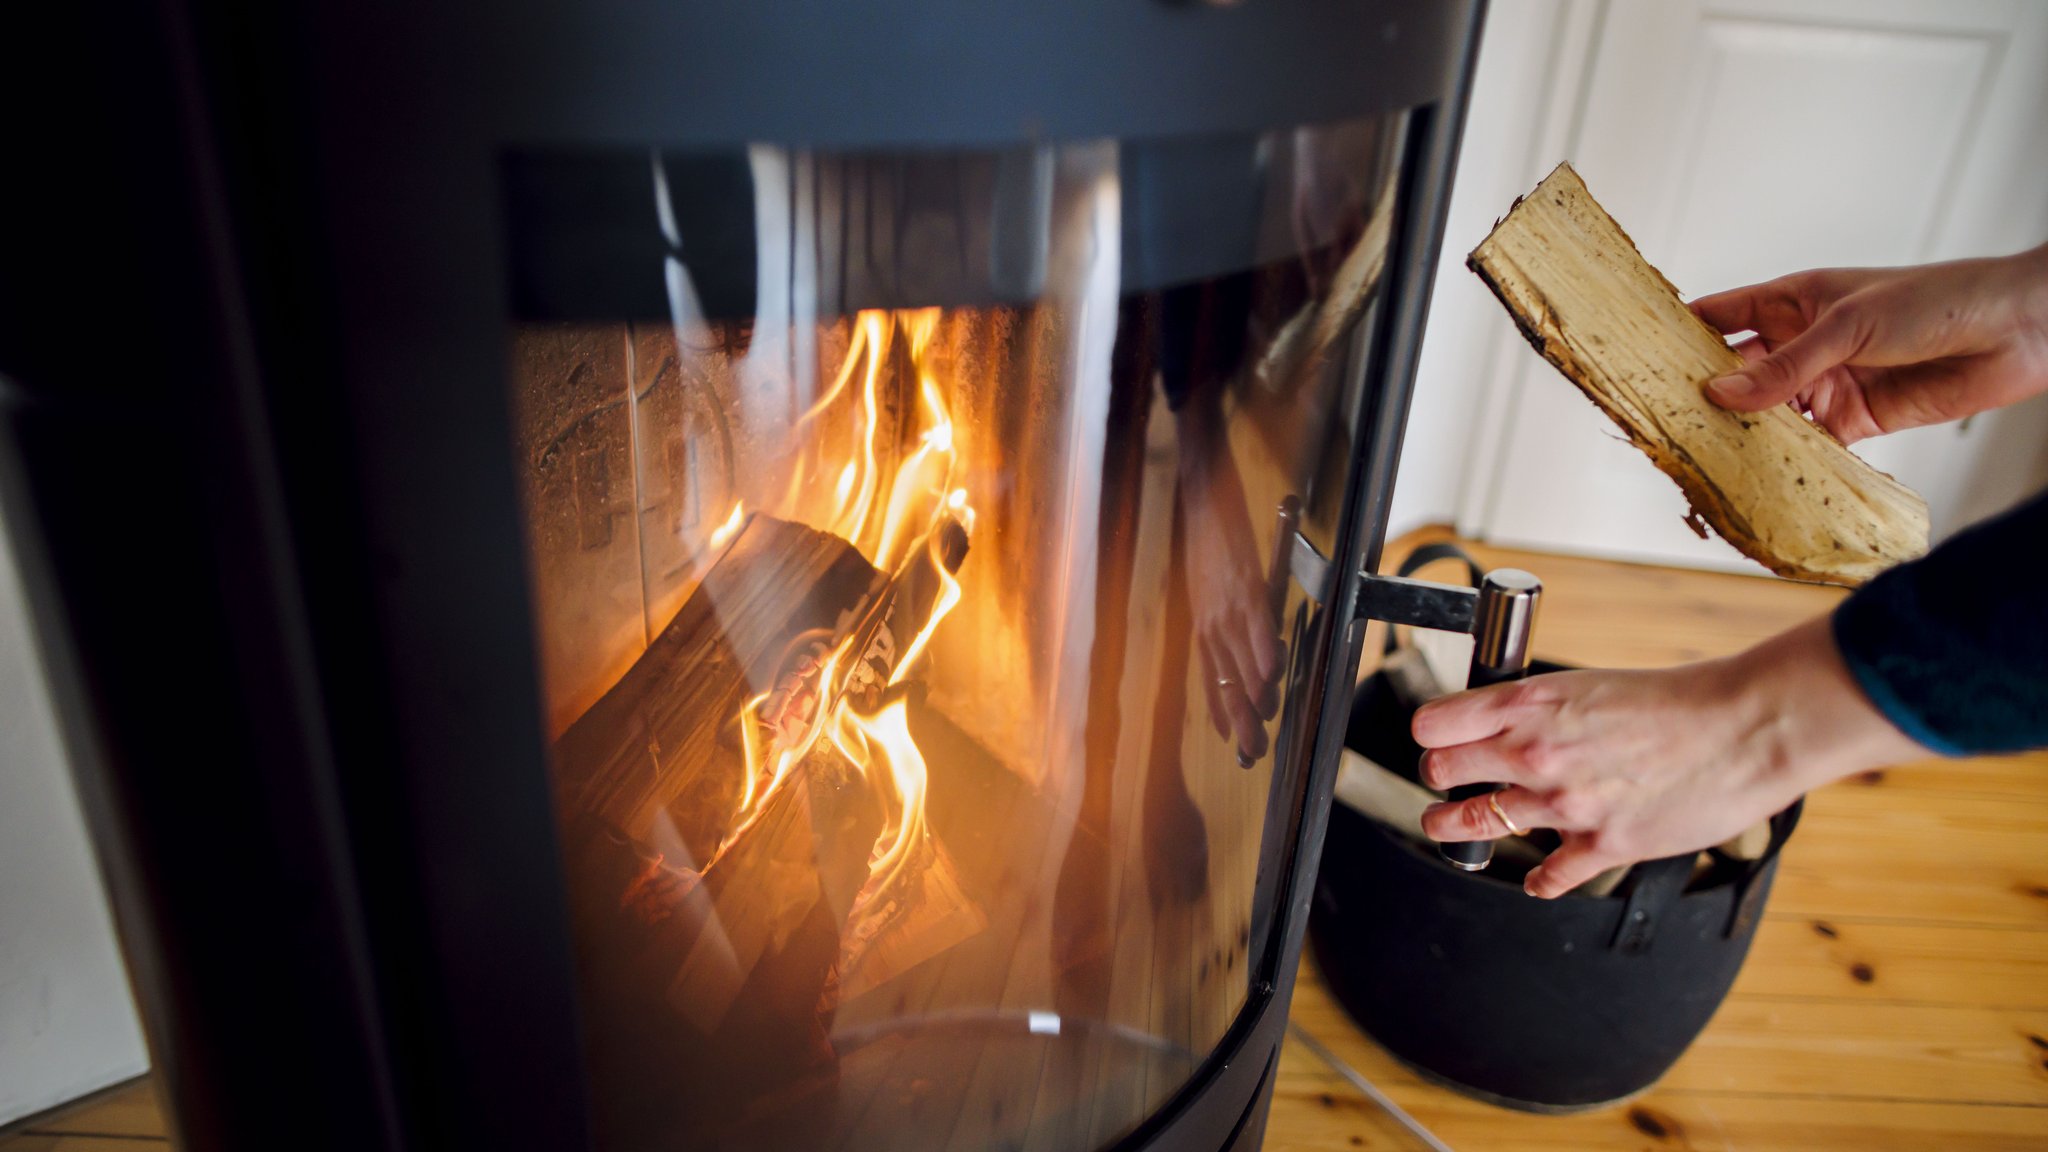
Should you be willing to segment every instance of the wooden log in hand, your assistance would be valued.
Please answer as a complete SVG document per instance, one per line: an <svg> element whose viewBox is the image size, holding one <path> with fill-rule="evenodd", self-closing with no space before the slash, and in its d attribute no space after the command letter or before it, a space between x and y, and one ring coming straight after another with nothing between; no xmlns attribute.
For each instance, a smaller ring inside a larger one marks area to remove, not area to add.
<svg viewBox="0 0 2048 1152"><path fill-rule="evenodd" d="M1867 464L1789 406L1748 414L1721 409L1703 393L1704 382L1740 367L1742 358L1684 305L1674 287L1645 260L1568 164L1562 165L1519 202L1470 256L1469 265L1494 291L1531 344L1620 426L1632 443L1678 484L1693 508L1688 523L1704 537L1703 521L1743 553L1783 577L1853 585L1927 550L1928 508L1917 494Z"/></svg>

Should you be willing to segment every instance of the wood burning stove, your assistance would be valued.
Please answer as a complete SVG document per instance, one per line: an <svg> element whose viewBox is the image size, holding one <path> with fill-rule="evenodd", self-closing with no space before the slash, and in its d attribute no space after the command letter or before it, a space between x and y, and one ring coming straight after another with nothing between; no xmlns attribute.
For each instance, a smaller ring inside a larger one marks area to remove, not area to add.
<svg viewBox="0 0 2048 1152"><path fill-rule="evenodd" d="M1359 575L1377 561L1479 16L1476 5L1409 2L947 6L599 4L421 11L307 3L257 13L204 3L148 12L108 49L93 28L63 39L109 93L49 146L55 235L18 238L42 290L5 346L15 503L87 797L156 1055L189 1147L271 1147L323 1116L331 1147L686 1149L1254 1148L1259 1142L1362 630ZM75 354L104 294L81 257L115 252L149 308L121 319L122 365ZM105 532L110 504L145 523Z"/></svg>

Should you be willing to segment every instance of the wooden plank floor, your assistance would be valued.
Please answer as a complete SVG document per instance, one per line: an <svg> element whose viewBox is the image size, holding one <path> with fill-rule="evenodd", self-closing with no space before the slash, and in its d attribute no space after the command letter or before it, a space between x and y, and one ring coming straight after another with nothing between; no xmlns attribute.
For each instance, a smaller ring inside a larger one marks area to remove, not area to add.
<svg viewBox="0 0 2048 1152"><path fill-rule="evenodd" d="M54 1113L9 1128L9 1135L0 1138L0 1152L166 1152L171 1146L165 1117L159 1105L152 1077L142 1077L94 1095Z"/></svg>
<svg viewBox="0 0 2048 1152"><path fill-rule="evenodd" d="M1711 1026L1660 1085L1629 1105L1573 1117L1530 1117L1480 1104L1418 1080L1351 1025L1307 964L1294 1000L1294 1022L1459 1152L1633 1149L2048 1149L2048 756L2036 755L1903 766L1816 792L1784 858L1780 877L1744 972ZM1536 651L1546 657L1581 665L1652 666L1728 653L1832 607L1842 593L1770 579L1675 570L1473 547L1483 564L1527 567L1546 580ZM1423 1148L1309 1047L1292 1040L1283 1056L1266 1150Z"/></svg>
<svg viewBox="0 0 2048 1152"><path fill-rule="evenodd" d="M1293 1002L1296 1024L1460 1152L1508 1150L2048 1149L2048 755L1905 766L1817 792L1791 845L1749 961L1731 997L1695 1047L1654 1090L1627 1106L1569 1118L1532 1117L1488 1107L1424 1083L1386 1056L1348 1022L1309 967ZM1538 653L1578 665L1649 666L1729 652L1831 607L1840 593L1777 581L1475 548L1483 563L1526 566L1547 581ZM1292 1039L1283 1053L1266 1146L1269 1152L1422 1148L1330 1063ZM140 1152L169 1146L151 1085L141 1080L0 1139L0 1152Z"/></svg>

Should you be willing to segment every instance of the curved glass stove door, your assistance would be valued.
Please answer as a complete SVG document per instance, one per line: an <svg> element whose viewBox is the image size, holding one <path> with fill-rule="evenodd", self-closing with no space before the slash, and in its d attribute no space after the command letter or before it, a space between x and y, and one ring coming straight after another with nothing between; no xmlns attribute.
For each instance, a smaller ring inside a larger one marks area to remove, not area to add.
<svg viewBox="0 0 2048 1152"><path fill-rule="evenodd" d="M538 639L599 1140L605 1149L1078 1149L1116 1141L1186 1086L1244 1007L1264 956L1307 748L1305 664L1329 624L1288 564L1295 533L1330 555L1353 461L1363 357L1385 264L1404 116L1239 136L1045 145L1008 150L833 153L758 146L725 154L520 153L503 170L513 232L513 387Z"/></svg>

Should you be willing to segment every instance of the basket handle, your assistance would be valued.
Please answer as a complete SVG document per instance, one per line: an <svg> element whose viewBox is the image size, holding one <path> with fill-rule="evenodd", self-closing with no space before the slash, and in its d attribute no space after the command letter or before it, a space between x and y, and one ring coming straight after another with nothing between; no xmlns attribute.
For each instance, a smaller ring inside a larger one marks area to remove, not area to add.
<svg viewBox="0 0 2048 1152"><path fill-rule="evenodd" d="M1610 943L1611 950L1627 955L1637 955L1648 949L1663 919L1664 913L1676 903L1688 884L1697 853L1686 854L1639 863L1632 871L1615 933Z"/></svg>
<svg viewBox="0 0 2048 1152"><path fill-rule="evenodd" d="M1804 796L1771 818L1771 838L1764 851L1735 882L1735 899L1729 920L1724 929L1724 937L1730 937L1748 932L1761 913L1765 887L1759 882L1770 863L1777 857L1798 823L1803 812Z"/></svg>
<svg viewBox="0 0 2048 1152"><path fill-rule="evenodd" d="M1697 852L1643 862L1634 868L1610 948L1625 955L1636 955L1648 949L1667 910L1685 893ZM1757 882L1796 827L1803 808L1803 798L1770 818L1771 837L1764 851L1732 882L1734 893L1730 916L1723 928L1724 939L1748 931L1760 913L1764 888Z"/></svg>

